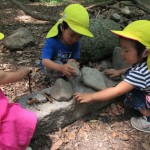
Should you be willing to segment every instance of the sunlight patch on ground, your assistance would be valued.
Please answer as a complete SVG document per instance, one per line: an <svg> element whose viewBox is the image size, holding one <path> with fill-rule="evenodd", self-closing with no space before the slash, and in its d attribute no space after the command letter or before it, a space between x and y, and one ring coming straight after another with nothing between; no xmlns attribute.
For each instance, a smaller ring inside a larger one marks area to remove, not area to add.
<svg viewBox="0 0 150 150"><path fill-rule="evenodd" d="M5 64L0 64L0 66L1 70L10 71L12 66L13 65L8 63L8 64L3 63Z"/></svg>
<svg viewBox="0 0 150 150"><path fill-rule="evenodd" d="M5 9L5 14L12 14L12 9Z"/></svg>
<svg viewBox="0 0 150 150"><path fill-rule="evenodd" d="M64 5L66 3L62 2L57 3L53 2L45 2L39 3L33 2L35 3L31 3L27 5L34 6L52 6L52 7Z"/></svg>
<svg viewBox="0 0 150 150"><path fill-rule="evenodd" d="M17 21L23 22L26 23L33 23L31 24L38 23L45 23L46 21L37 20L32 18L31 16L23 15L19 15L14 19Z"/></svg>

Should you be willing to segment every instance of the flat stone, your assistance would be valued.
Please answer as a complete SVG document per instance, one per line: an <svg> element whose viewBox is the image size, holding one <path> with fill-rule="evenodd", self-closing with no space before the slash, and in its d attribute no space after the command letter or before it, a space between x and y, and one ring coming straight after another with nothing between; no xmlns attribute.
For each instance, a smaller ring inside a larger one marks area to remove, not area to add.
<svg viewBox="0 0 150 150"><path fill-rule="evenodd" d="M43 103L47 102L46 96L45 98L42 94L37 94L32 98L36 98L39 102L39 103Z"/></svg>
<svg viewBox="0 0 150 150"><path fill-rule="evenodd" d="M70 101L66 102L62 101L63 102L59 102L51 98L51 102L49 101L45 103L34 104L30 105L27 104L28 99L35 96L35 95L49 92L51 90L51 86L50 88L45 89L36 93L31 93L33 94L26 95L19 99L19 102L22 106L23 107L36 113L38 118L37 129L36 127L35 135L33 136L37 137L41 135L46 134L70 124L80 118L86 114L102 108L112 102L112 100L105 102L94 102L86 104L80 104L72 98ZM82 83L80 78L73 78L75 79L69 81L73 88L73 91L74 93L79 92L85 92L89 93L92 92L96 92L92 89L87 87Z"/></svg>
<svg viewBox="0 0 150 150"><path fill-rule="evenodd" d="M68 82L63 79L59 78L60 79L57 79L54 85L51 89L50 94L55 100L60 101L69 101L73 95L73 92L72 87L69 82Z"/></svg>
<svg viewBox="0 0 150 150"><path fill-rule="evenodd" d="M68 61L67 64L69 64L73 67L75 68L75 72L76 72L75 76L80 76L79 64L78 66L77 62Z"/></svg>
<svg viewBox="0 0 150 150"><path fill-rule="evenodd" d="M106 85L100 71L94 68L87 67L83 67L81 71L83 83L89 87L90 87L96 90L102 90L106 88Z"/></svg>

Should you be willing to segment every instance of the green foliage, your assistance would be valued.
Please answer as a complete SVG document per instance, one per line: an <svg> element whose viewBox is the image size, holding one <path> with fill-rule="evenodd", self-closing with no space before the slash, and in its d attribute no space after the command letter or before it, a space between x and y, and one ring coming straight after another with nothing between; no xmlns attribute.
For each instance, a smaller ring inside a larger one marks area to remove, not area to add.
<svg viewBox="0 0 150 150"><path fill-rule="evenodd" d="M65 2L69 2L71 0L39 0L39 2L49 2L56 3ZM82 2L94 3L97 2L105 2L107 0L82 0Z"/></svg>
<svg viewBox="0 0 150 150"><path fill-rule="evenodd" d="M84 0L84 2L92 3L99 2L104 2L108 0Z"/></svg>
<svg viewBox="0 0 150 150"><path fill-rule="evenodd" d="M64 2L68 2L68 0L39 0L39 2L48 2L57 3Z"/></svg>

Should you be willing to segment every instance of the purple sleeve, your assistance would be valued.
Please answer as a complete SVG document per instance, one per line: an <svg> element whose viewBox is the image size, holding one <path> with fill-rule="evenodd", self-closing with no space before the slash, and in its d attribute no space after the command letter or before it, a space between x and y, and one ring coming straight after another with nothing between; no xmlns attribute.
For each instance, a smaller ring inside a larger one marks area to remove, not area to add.
<svg viewBox="0 0 150 150"><path fill-rule="evenodd" d="M47 41L46 42L42 50L41 60L42 59L52 59L53 54L54 50L54 39L50 38L49 38L45 40Z"/></svg>

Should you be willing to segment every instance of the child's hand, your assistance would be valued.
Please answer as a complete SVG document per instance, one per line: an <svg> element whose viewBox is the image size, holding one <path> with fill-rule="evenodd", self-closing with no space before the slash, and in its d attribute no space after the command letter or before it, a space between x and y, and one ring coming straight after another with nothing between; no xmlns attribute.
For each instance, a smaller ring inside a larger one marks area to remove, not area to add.
<svg viewBox="0 0 150 150"><path fill-rule="evenodd" d="M76 62L76 63L79 67L80 65L81 64L74 59L68 59L68 62Z"/></svg>
<svg viewBox="0 0 150 150"><path fill-rule="evenodd" d="M105 70L105 74L109 76L111 78L117 77L121 75L119 70L111 69L107 69L109 70Z"/></svg>
<svg viewBox="0 0 150 150"><path fill-rule="evenodd" d="M74 59L68 59L69 62L78 62Z"/></svg>
<svg viewBox="0 0 150 150"><path fill-rule="evenodd" d="M26 67L19 69L24 75L24 77L26 77L31 76L32 72L32 67Z"/></svg>
<svg viewBox="0 0 150 150"><path fill-rule="evenodd" d="M75 68L68 64L64 64L63 66L62 73L68 77L70 77L72 75L76 73L76 72Z"/></svg>
<svg viewBox="0 0 150 150"><path fill-rule="evenodd" d="M75 98L78 102L83 103L87 103L92 101L92 94L88 93L76 93L72 96L74 96L74 100Z"/></svg>

